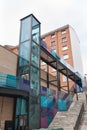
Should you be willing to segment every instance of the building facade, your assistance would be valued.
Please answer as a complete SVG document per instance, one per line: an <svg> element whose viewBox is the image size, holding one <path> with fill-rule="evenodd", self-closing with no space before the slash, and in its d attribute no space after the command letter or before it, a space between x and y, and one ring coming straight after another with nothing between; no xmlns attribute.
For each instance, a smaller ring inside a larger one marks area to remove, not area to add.
<svg viewBox="0 0 87 130"><path fill-rule="evenodd" d="M51 51L50 53L48 48L44 48L44 44L41 43L40 36L40 23L32 14L22 19L21 20L20 38L19 49L19 55L16 55L15 52L17 53L18 48L17 47L7 46L4 47L0 46L0 100L0 129L3 130L9 130L7 129L14 130L31 130L37 128L47 128L50 123L53 119L57 111L62 110L60 111L68 110L68 109L72 102L72 96L70 92L69 86L69 82L68 78L74 82L74 84L82 85L81 77L79 76L66 64L62 62L61 58L55 57ZM67 78L67 84L68 92L66 93L62 91L61 92L60 79L60 73L64 74ZM42 66L41 67L40 63L41 60L47 67L46 71L41 70ZM51 69L57 70L55 71L56 75L51 75L50 73ZM50 72L49 70L50 67Z"/></svg>

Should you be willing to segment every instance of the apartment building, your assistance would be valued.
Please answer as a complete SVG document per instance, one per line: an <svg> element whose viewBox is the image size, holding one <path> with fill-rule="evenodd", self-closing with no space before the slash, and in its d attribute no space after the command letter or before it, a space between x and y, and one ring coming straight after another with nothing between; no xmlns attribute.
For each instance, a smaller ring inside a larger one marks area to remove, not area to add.
<svg viewBox="0 0 87 130"><path fill-rule="evenodd" d="M83 75L83 70L81 57L80 48L80 43L77 35L75 31L70 25L66 25L66 26L61 27L55 30L54 30L42 35L42 40L46 42L47 45L59 55L62 59L68 63L68 66L69 64L71 68L72 67L76 70ZM67 85L66 83L67 79L64 75L60 75L61 86L62 86L66 87ZM55 75L56 71L55 73L55 69L49 68L49 72L53 75ZM42 66L40 67L46 71L46 64L42 62L41 64ZM70 79L69 83L70 89L73 85L73 83Z"/></svg>

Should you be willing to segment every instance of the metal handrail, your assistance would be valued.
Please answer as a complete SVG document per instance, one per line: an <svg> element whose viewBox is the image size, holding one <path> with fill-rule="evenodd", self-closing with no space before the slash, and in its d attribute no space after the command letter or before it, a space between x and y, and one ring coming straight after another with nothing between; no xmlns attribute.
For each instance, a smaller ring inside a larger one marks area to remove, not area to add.
<svg viewBox="0 0 87 130"><path fill-rule="evenodd" d="M74 130L78 130L79 129L79 125L84 111L84 103L82 103L82 106L78 117L75 125Z"/></svg>

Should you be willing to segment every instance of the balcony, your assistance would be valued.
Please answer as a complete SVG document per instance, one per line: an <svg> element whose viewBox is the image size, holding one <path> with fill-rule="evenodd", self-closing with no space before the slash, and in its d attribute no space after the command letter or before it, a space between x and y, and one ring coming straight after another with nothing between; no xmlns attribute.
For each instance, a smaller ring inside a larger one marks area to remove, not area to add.
<svg viewBox="0 0 87 130"><path fill-rule="evenodd" d="M28 96L29 90L29 81L25 79L23 79L19 77L14 76L9 74L5 74L0 72L0 95L14 96L18 97L16 96Z"/></svg>

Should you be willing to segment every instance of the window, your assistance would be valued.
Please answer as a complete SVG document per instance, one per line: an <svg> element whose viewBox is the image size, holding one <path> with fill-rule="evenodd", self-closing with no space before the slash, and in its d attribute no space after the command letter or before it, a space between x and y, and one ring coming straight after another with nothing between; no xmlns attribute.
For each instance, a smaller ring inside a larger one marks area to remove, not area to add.
<svg viewBox="0 0 87 130"><path fill-rule="evenodd" d="M67 40L66 36L65 38L64 36L62 39L62 42L66 42Z"/></svg>
<svg viewBox="0 0 87 130"><path fill-rule="evenodd" d="M52 51L56 53L56 49L52 49Z"/></svg>
<svg viewBox="0 0 87 130"><path fill-rule="evenodd" d="M68 54L64 54L63 57L64 60L69 58L69 55Z"/></svg>
<svg viewBox="0 0 87 130"><path fill-rule="evenodd" d="M41 64L42 65L46 65L46 63L42 61Z"/></svg>
<svg viewBox="0 0 87 130"><path fill-rule="evenodd" d="M55 72L57 70L53 68L52 71Z"/></svg>
<svg viewBox="0 0 87 130"><path fill-rule="evenodd" d="M53 33L52 35L51 33L51 38L54 38L55 37L55 33Z"/></svg>
<svg viewBox="0 0 87 130"><path fill-rule="evenodd" d="M47 39L44 38L41 40L45 41Z"/></svg>
<svg viewBox="0 0 87 130"><path fill-rule="evenodd" d="M62 31L61 29L61 34L65 34L66 32L66 30L64 28Z"/></svg>
<svg viewBox="0 0 87 130"><path fill-rule="evenodd" d="M66 46L62 46L62 50L64 51L68 49L68 48L67 44Z"/></svg>
<svg viewBox="0 0 87 130"><path fill-rule="evenodd" d="M53 41L52 43L51 41L51 46L55 46L55 41Z"/></svg>
<svg viewBox="0 0 87 130"><path fill-rule="evenodd" d="M65 82L67 81L67 77L64 75L62 75L62 81Z"/></svg>

